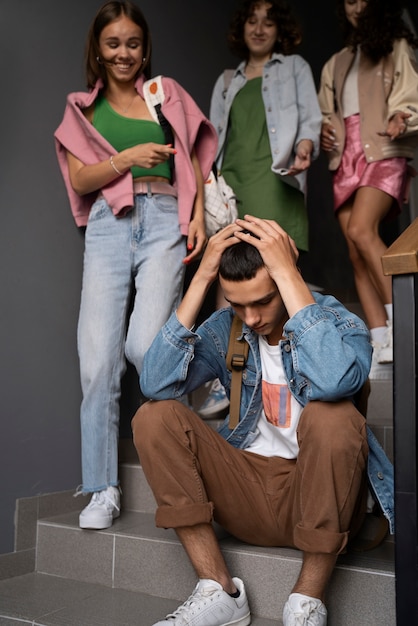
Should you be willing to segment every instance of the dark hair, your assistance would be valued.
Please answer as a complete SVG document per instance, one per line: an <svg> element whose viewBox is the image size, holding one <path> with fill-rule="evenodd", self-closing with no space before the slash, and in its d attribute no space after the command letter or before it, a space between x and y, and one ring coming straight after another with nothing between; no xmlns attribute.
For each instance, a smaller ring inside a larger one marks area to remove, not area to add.
<svg viewBox="0 0 418 626"><path fill-rule="evenodd" d="M230 23L227 40L230 51L235 55L244 60L248 59L249 52L244 40L244 27L247 20L258 6L264 4L270 5L267 11L268 18L272 20L276 24L278 37L272 51L290 55L302 40L300 27L291 12L289 5L283 0L244 0L232 16Z"/></svg>
<svg viewBox="0 0 418 626"><path fill-rule="evenodd" d="M258 249L246 241L240 241L240 242L226 249L222 254L219 269L219 275L226 280L237 282L253 279L259 270L265 266L264 262Z"/></svg>
<svg viewBox="0 0 418 626"><path fill-rule="evenodd" d="M418 47L418 40L404 21L402 16L404 7L402 0L369 0L364 10L359 17L357 28L353 27L348 21L345 14L345 5L344 0L338 0L337 11L337 16L342 28L345 44L353 49L360 45L364 53L375 63L393 51L393 45L396 40L404 38L412 48Z"/></svg>
<svg viewBox="0 0 418 626"><path fill-rule="evenodd" d="M107 2L100 8L93 21L90 27L87 39L85 53L85 68L87 84L89 89L93 88L98 78L102 78L106 85L106 73L104 65L99 63L97 59L100 53L99 45L99 41L101 33L106 26L120 16L124 15L141 28L144 40L143 45L145 53L145 60L140 69L147 79L151 77L151 36L148 25L144 16L138 7L134 4L128 1L120 1L112 0Z"/></svg>

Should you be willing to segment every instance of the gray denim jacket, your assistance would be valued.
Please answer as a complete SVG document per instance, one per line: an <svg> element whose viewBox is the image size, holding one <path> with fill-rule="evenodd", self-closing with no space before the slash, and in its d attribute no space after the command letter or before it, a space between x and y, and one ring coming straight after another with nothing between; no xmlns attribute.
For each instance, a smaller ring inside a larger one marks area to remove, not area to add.
<svg viewBox="0 0 418 626"><path fill-rule="evenodd" d="M362 387L367 379L370 368L372 349L367 328L361 319L349 311L332 296L313 293L316 303L305 307L287 321L284 327L284 339L280 341L283 362L289 390L302 406L313 400L332 401L353 397ZM231 373L226 366L226 356L233 313L230 307L215 312L194 331L183 327L174 313L160 331L146 354L140 378L141 390L146 397L157 400L180 398L196 389L208 381L219 378L229 397L231 384ZM229 415L219 429L220 434L236 448L246 448L257 436L257 423L262 407L261 385L262 381L261 363L258 344L258 335L244 324L243 335L249 346L248 359L243 373L239 424L231 431L228 426ZM393 529L394 508L393 501L393 467L371 432L368 428L369 457L368 471L371 487Z"/></svg>
<svg viewBox="0 0 418 626"><path fill-rule="evenodd" d="M262 92L272 159L272 171L277 174L281 168L287 169L294 160L296 146L303 139L310 139L313 143L312 159L319 155L319 138L322 118L311 69L307 62L300 55L285 55L275 53L264 66L262 80ZM230 111L234 98L247 82L245 74L245 64L243 61L236 70L225 93L224 74L220 75L215 84L211 98L210 119L217 132L219 141L217 160L217 167L221 169ZM286 182L298 188L306 194L306 171L293 177L285 176Z"/></svg>

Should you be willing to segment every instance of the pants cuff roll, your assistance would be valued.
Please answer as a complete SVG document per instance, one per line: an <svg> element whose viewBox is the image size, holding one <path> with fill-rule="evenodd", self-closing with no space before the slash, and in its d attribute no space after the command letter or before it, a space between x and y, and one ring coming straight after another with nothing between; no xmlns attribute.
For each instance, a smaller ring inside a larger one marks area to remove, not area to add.
<svg viewBox="0 0 418 626"><path fill-rule="evenodd" d="M343 552L347 544L349 532L338 533L324 529L306 529L298 524L294 531L294 541L297 548L304 552L330 554L339 554Z"/></svg>
<svg viewBox="0 0 418 626"><path fill-rule="evenodd" d="M194 504L183 506L166 506L166 505L158 507L155 518L156 526L160 528L176 528L194 526L203 523L211 523L213 520L213 504L210 502L207 503L199 504Z"/></svg>

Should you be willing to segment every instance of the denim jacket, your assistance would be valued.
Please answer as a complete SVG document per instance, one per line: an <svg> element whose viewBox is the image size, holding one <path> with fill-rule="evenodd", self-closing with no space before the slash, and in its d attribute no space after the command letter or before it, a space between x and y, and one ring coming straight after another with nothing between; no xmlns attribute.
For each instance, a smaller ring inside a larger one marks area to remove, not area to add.
<svg viewBox="0 0 418 626"><path fill-rule="evenodd" d="M303 406L313 400L334 401L352 397L360 390L367 379L370 368L372 350L368 330L362 320L348 310L332 296L314 293L316 303L306 306L286 322L283 332L284 339L280 341L283 364L289 389L298 402ZM231 384L231 373L226 366L226 355L234 310L229 307L215 312L194 331L184 327L173 313L154 340L145 357L140 379L142 393L147 397L156 400L180 398L196 389L208 381L219 378L229 397ZM220 434L234 447L245 448L257 437L257 424L262 408L262 373L257 334L244 324L243 335L249 346L248 359L243 373L239 424L231 431L228 426L229 415L219 429ZM368 474L372 489L393 529L393 468L374 436L368 428L369 457Z"/></svg>
<svg viewBox="0 0 418 626"><path fill-rule="evenodd" d="M304 138L313 141L313 159L319 155L319 138L322 119L311 69L307 62L299 55L285 56L276 52L264 66L262 80L262 95L265 109L266 121L272 158L272 171L277 174L281 168L287 168L294 161L296 145ZM216 81L211 98L210 119L217 131L219 142L217 161L217 167L221 169L230 111L234 98L247 82L245 74L245 64L243 61L236 70L226 92L223 73ZM306 194L306 171L295 176L282 178L288 183L299 188L302 192Z"/></svg>

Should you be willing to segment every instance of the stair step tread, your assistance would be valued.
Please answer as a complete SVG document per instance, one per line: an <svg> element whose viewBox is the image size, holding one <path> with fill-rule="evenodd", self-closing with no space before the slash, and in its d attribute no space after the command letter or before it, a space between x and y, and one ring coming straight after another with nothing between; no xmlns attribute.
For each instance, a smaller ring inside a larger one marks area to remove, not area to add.
<svg viewBox="0 0 418 626"><path fill-rule="evenodd" d="M0 581L0 626L18 625L20 621L38 626L150 626L178 607L178 601L161 598L142 593L112 588L102 585L77 581L38 573L35 573ZM278 626L278 621L254 616L251 626Z"/></svg>
<svg viewBox="0 0 418 626"><path fill-rule="evenodd" d="M82 584L97 584L108 588L140 593L150 597L164 596L164 602L171 600L169 612L187 598L196 581L196 576L174 531L155 528L154 514L124 510L111 528L100 531L88 531L79 529L77 511L38 520L36 573L78 581ZM329 587L329 626L357 626L361 624L393 624L395 619L395 584L393 542L387 541L375 550L356 554L352 553L340 556ZM244 580L253 614L258 617L276 621L300 571L302 553L293 549L259 547L241 543L216 526L221 548L230 571ZM97 626L118 626L117 622L110 624L97 621ZM160 610L157 617L167 613L167 609ZM153 621L143 621L144 626L150 626ZM53 622L45 622L45 626L56 626ZM0 626L12 626L7 623L3 624L0 617ZM32 626L40 626L37 621Z"/></svg>
<svg viewBox="0 0 418 626"><path fill-rule="evenodd" d="M155 526L153 513L141 512L125 510L110 528L98 531L80 530L78 523L78 512L71 512L39 520L39 525L44 527L49 526L75 531L82 536L97 536L102 534L117 537L166 542L181 545L173 529L162 529ZM339 557L339 565L345 568L361 568L390 573L394 573L394 545L390 538L376 549L364 552L350 552ZM246 544L229 535L215 523L215 530L223 550L256 555L262 555L264 559L282 559L301 560L301 552L295 549L289 548L255 546Z"/></svg>

